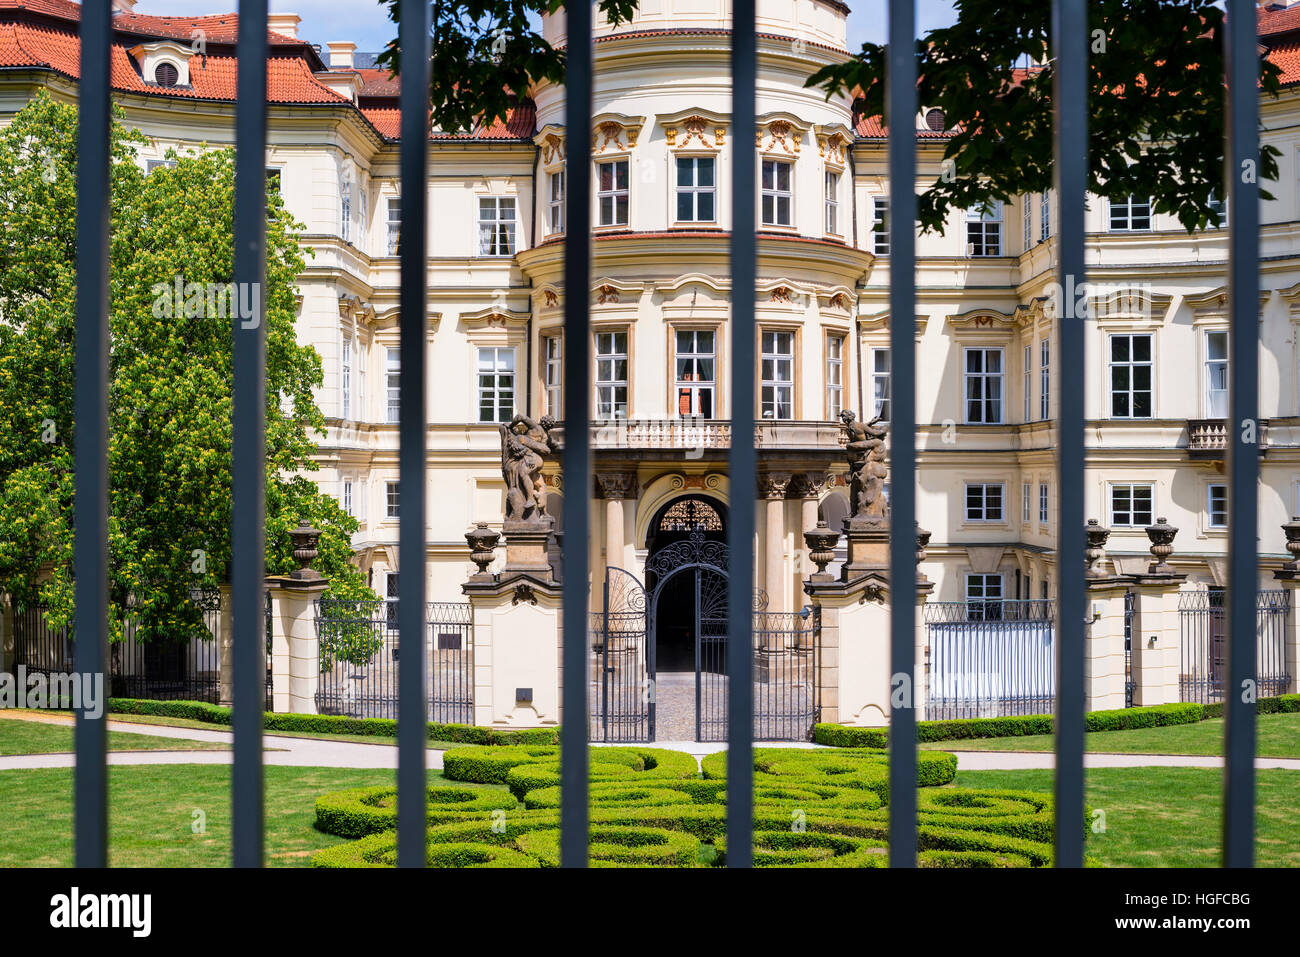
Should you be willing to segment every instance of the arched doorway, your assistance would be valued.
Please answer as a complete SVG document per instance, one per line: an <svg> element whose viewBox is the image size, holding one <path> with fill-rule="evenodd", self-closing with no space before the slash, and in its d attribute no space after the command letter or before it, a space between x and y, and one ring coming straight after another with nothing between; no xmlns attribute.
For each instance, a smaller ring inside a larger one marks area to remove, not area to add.
<svg viewBox="0 0 1300 957"><path fill-rule="evenodd" d="M726 559L715 556L711 564L723 571L701 570L701 574L681 574L687 559L693 557L690 542L695 541L709 552L726 548L726 505L704 496L683 496L668 503L654 516L647 538L646 592L656 597L652 628L656 652L655 673L694 673L697 667L696 640L701 613L726 620Z"/></svg>

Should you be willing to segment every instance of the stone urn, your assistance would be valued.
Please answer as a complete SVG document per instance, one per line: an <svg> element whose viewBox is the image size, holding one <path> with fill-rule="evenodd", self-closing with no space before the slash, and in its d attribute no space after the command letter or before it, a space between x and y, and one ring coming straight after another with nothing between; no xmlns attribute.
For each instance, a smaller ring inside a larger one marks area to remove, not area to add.
<svg viewBox="0 0 1300 957"><path fill-rule="evenodd" d="M1300 573L1300 516L1294 516L1286 523L1281 526L1286 538L1285 547L1290 556L1289 560L1283 563L1283 570L1292 574Z"/></svg>
<svg viewBox="0 0 1300 957"><path fill-rule="evenodd" d="M495 549L500 539L500 533L490 528L486 522L480 522L470 531L464 534L470 549L470 557L477 567L476 576L488 576L488 567L495 558Z"/></svg>
<svg viewBox="0 0 1300 957"><path fill-rule="evenodd" d="M815 528L804 533L805 542L809 550L809 558L817 567L817 571L810 577L815 581L828 581L833 577L826 573L826 567L834 558L834 549L839 539L839 532L830 529L822 519Z"/></svg>
<svg viewBox="0 0 1300 957"><path fill-rule="evenodd" d="M1102 565L1105 555L1104 550L1111 530L1100 525L1098 519L1088 519L1085 526L1086 548L1086 578L1099 578L1106 577Z"/></svg>
<svg viewBox="0 0 1300 957"><path fill-rule="evenodd" d="M318 557L318 547L320 531L311 526L307 520L301 520L296 528L292 529L289 533L293 546L293 556L299 567L288 575L290 579L300 582L311 582L320 581L324 578L319 572L311 567L312 562Z"/></svg>
<svg viewBox="0 0 1300 957"><path fill-rule="evenodd" d="M1146 527L1145 531L1151 543L1150 552L1153 557L1148 569L1148 575L1175 575L1175 569L1168 563L1168 558L1174 553L1173 542L1179 528L1169 525L1165 517L1159 517L1153 525Z"/></svg>

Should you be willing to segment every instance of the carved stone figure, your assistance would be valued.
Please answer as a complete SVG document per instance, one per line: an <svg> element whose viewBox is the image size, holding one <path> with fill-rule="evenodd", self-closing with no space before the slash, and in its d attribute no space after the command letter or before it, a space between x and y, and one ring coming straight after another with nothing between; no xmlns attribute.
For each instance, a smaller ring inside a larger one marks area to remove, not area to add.
<svg viewBox="0 0 1300 957"><path fill-rule="evenodd" d="M840 415L847 433L846 454L849 462L850 520L882 524L887 516L883 488L888 472L884 463L887 428L881 424L879 415L866 422L856 421L855 413L845 409Z"/></svg>
<svg viewBox="0 0 1300 957"><path fill-rule="evenodd" d="M522 414L516 414L510 423L501 425L502 449L502 472L506 487L505 522L532 522L542 524L548 521L544 508L545 485L541 472L545 458L557 451L549 433L556 423L550 416L543 416L538 422Z"/></svg>

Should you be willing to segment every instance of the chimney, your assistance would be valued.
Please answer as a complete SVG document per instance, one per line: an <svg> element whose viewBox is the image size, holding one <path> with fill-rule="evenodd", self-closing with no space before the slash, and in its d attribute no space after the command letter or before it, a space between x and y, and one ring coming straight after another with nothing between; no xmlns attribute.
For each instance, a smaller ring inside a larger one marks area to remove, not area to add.
<svg viewBox="0 0 1300 957"><path fill-rule="evenodd" d="M354 69L354 55L356 48L356 43L349 41L335 41L327 43L329 51L329 67L333 70L349 70Z"/></svg>
<svg viewBox="0 0 1300 957"><path fill-rule="evenodd" d="M112 5L113 12L116 14L133 14L137 0L113 0Z"/></svg>
<svg viewBox="0 0 1300 957"><path fill-rule="evenodd" d="M273 13L267 15L268 29L272 32L298 40L298 26L302 19L297 14L291 13Z"/></svg>

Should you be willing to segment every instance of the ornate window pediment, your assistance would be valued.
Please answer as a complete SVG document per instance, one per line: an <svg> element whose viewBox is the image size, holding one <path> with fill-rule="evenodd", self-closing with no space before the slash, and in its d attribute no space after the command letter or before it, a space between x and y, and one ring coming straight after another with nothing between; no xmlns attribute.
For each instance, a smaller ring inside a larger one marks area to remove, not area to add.
<svg viewBox="0 0 1300 957"><path fill-rule="evenodd" d="M637 141L645 121L644 116L631 116L615 113L602 113L593 117L592 123L593 133L592 152L594 156L631 152L637 146Z"/></svg>
<svg viewBox="0 0 1300 957"><path fill-rule="evenodd" d="M658 122L663 129L667 146L672 149L711 150L720 150L725 144L728 122L726 116L707 110L697 109L657 116Z"/></svg>
<svg viewBox="0 0 1300 957"><path fill-rule="evenodd" d="M761 154L784 157L795 157L799 156L802 140L811 127L792 114L781 112L769 114L759 118L756 134L756 144Z"/></svg>
<svg viewBox="0 0 1300 957"><path fill-rule="evenodd" d="M547 124L534 136L533 141L540 151L542 167L548 171L563 167L567 154L564 128L553 124Z"/></svg>
<svg viewBox="0 0 1300 957"><path fill-rule="evenodd" d="M1015 315L1003 313L997 310L989 308L977 308L958 315L950 315L946 317L948 324L958 329L970 329L990 331L1010 331L1018 325Z"/></svg>
<svg viewBox="0 0 1300 957"><path fill-rule="evenodd" d="M829 169L841 170L846 167L849 148L853 141L850 131L840 123L833 125L819 125L814 128L820 155Z"/></svg>

